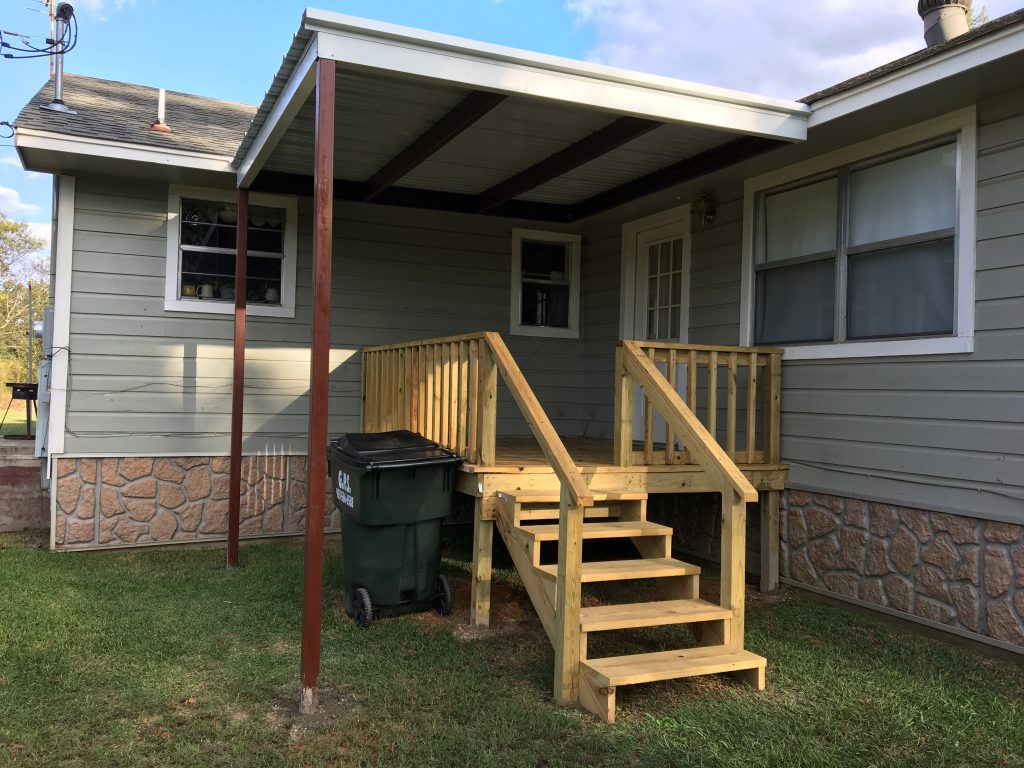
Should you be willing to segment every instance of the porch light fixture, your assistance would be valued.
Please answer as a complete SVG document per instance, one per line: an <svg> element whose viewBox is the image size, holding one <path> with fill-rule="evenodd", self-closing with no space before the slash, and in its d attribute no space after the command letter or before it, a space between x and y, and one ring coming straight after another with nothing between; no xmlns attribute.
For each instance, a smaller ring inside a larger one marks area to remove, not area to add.
<svg viewBox="0 0 1024 768"><path fill-rule="evenodd" d="M697 219L698 229L702 230L714 223L716 216L716 212L713 198L705 191L696 202L693 207L694 213Z"/></svg>

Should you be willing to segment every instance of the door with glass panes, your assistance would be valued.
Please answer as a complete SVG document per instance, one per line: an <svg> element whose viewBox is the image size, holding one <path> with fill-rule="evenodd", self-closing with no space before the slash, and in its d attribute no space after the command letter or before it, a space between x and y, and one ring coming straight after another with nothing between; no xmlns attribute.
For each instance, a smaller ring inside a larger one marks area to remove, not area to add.
<svg viewBox="0 0 1024 768"><path fill-rule="evenodd" d="M636 245L634 337L645 340L683 343L688 334L689 252L684 222L680 221L639 232ZM644 439L645 418L642 395L638 390L634 398L634 439L640 441ZM653 416L654 442L663 447L666 435L665 421L655 412ZM677 389L683 394L686 378L686 365L678 365L676 373ZM659 369L667 375L665 364L659 364Z"/></svg>

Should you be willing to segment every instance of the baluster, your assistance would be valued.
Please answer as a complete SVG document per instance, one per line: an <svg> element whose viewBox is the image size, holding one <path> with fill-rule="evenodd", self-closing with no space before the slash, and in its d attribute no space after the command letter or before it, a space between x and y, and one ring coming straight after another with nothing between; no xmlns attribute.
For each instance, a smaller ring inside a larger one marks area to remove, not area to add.
<svg viewBox="0 0 1024 768"><path fill-rule="evenodd" d="M675 438L673 430L666 419L665 456L665 465L671 465L675 463L675 452L674 448ZM675 349L668 349L668 359L667 366L668 380L673 390L676 390L677 380L677 354Z"/></svg>
<svg viewBox="0 0 1024 768"><path fill-rule="evenodd" d="M717 442L717 408L718 372L718 355L717 351L710 351L708 358L708 430Z"/></svg>
<svg viewBox="0 0 1024 768"><path fill-rule="evenodd" d="M469 373L468 342L462 341L458 344L459 350L458 356L459 362L459 403L457 452L465 457L467 444L468 416L469 407L468 402L468 377Z"/></svg>
<svg viewBox="0 0 1024 768"><path fill-rule="evenodd" d="M645 393L644 398L644 464L650 466L653 462L654 453L653 448L653 406L650 400ZM653 363L656 357L654 348L649 348L646 353Z"/></svg>
<svg viewBox="0 0 1024 768"><path fill-rule="evenodd" d="M756 396L757 382L757 367L758 355L755 351L749 354L748 367L747 398L747 429L746 441L747 463L754 463L754 456L756 441L756 416L757 400Z"/></svg>
<svg viewBox="0 0 1024 768"><path fill-rule="evenodd" d="M469 379L470 389L468 402L469 412L468 439L468 462L473 463L480 463L479 430L480 406L480 342L476 339L472 339L469 346L470 366Z"/></svg>
<svg viewBox="0 0 1024 768"><path fill-rule="evenodd" d="M737 392L737 353L731 351L728 355L727 372L727 383L728 387L727 402L726 451L730 458L735 459L736 443Z"/></svg>

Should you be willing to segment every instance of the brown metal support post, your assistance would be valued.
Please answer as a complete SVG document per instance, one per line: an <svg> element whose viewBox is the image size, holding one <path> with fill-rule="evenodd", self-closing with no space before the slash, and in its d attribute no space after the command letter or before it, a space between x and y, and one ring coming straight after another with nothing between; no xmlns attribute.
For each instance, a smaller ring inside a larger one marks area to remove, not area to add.
<svg viewBox="0 0 1024 768"><path fill-rule="evenodd" d="M324 526L327 462L328 379L329 375L333 201L335 87L335 61L319 59L317 63L315 135L312 343L310 366L310 414L307 459L307 481L308 485L306 522L301 659L300 713L307 714L316 711L320 665Z"/></svg>
<svg viewBox="0 0 1024 768"><path fill-rule="evenodd" d="M227 567L234 568L239 566L239 535L242 437L244 406L243 400L244 384L246 316L248 189L238 188L237 215L234 327L232 405L230 453Z"/></svg>

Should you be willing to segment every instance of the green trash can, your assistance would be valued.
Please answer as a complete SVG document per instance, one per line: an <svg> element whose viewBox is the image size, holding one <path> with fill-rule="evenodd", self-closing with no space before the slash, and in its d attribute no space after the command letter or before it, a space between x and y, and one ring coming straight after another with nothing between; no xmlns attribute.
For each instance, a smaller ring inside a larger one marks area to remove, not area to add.
<svg viewBox="0 0 1024 768"><path fill-rule="evenodd" d="M390 432L345 434L330 444L328 455L335 505L341 513L342 553L347 612L360 626L367 627L374 617L434 609L445 615L451 611L451 590L446 578L439 573L441 520L451 512L455 473L463 458L418 434L403 430Z"/></svg>

